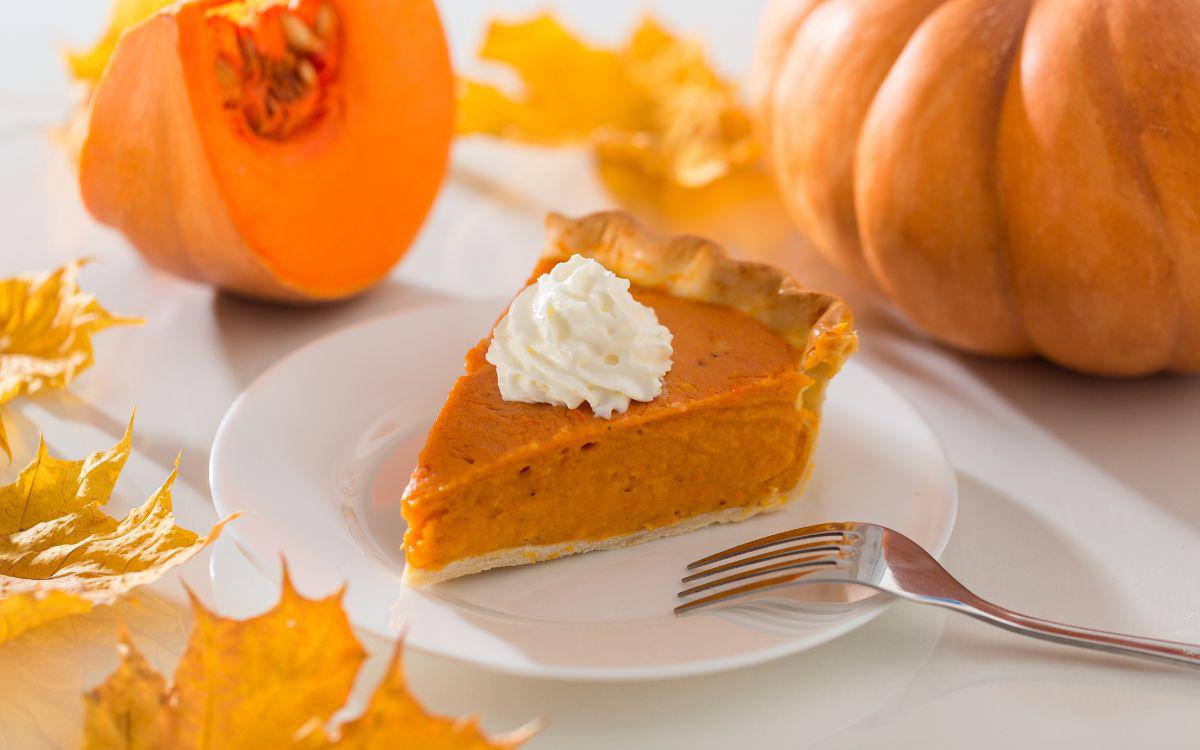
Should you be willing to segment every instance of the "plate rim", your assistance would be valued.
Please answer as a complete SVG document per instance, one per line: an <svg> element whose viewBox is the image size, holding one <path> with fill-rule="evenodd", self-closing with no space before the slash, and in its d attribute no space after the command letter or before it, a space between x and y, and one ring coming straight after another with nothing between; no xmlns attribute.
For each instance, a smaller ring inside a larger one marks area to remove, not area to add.
<svg viewBox="0 0 1200 750"><path fill-rule="evenodd" d="M406 639L405 648L469 664L503 674L541 679L586 682L634 682L675 679L712 674L766 663L822 646L871 622L895 602L895 598L880 592L863 600L856 609L813 634L784 640L777 644L743 653L666 665L606 667L537 664L529 660L479 658L450 648L440 648ZM504 305L503 299L463 299L439 301L388 311L362 319L321 335L293 349L262 370L232 401L222 416L210 447L208 477L213 504L218 514L227 514L239 509L227 508L219 491L218 478L220 458L238 412L270 380L296 360L336 339L418 311L440 308L452 309ZM874 381L905 407L931 438L949 479L943 530L928 551L939 560L955 530L959 506L959 491L956 472L945 444L929 422L916 406L865 363L853 358L845 364ZM232 545L251 567L270 582L277 577L277 562L263 559L234 523L228 529ZM353 627L380 637L395 638L394 634L379 633L376 628L360 624L347 609L346 614Z"/></svg>

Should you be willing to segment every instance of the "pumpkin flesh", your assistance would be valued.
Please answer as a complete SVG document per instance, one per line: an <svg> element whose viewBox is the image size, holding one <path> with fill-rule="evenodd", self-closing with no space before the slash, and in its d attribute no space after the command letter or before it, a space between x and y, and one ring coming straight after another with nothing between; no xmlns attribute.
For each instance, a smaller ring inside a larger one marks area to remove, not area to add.
<svg viewBox="0 0 1200 750"><path fill-rule="evenodd" d="M170 8L125 33L94 94L88 132L81 155L80 178L85 202L96 217L123 230L150 261L182 274L248 294L281 299L329 299L354 294L382 277L405 251L422 223L443 177L453 125L452 74L437 12L429 0L302 0L293 3L192 0ZM318 41L312 54L299 53L281 16Z"/></svg>

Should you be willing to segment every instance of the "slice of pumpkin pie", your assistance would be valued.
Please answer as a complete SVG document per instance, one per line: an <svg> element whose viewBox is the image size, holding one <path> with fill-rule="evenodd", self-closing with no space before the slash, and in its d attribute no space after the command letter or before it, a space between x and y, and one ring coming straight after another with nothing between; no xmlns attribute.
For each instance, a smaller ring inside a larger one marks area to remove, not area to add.
<svg viewBox="0 0 1200 750"><path fill-rule="evenodd" d="M487 337L466 354L465 374L456 381L431 431L404 495L406 581L421 586L501 566L522 565L575 553L627 546L782 507L808 473L825 386L857 344L850 311L840 298L803 289L779 269L732 260L715 244L695 237L657 238L625 214L611 211L573 220L550 214L546 250L530 281Z"/></svg>

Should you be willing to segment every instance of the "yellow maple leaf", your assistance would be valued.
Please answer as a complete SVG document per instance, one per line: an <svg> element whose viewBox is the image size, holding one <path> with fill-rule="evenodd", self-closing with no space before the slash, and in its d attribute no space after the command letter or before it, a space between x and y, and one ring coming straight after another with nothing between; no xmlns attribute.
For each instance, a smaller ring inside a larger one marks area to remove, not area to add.
<svg viewBox="0 0 1200 750"><path fill-rule="evenodd" d="M142 319L116 316L104 309L93 296L80 290L75 279L84 261L74 261L47 273L0 280L0 406L23 394L33 394L45 389L60 389L93 363L91 335L113 326L142 324ZM11 459L11 452L3 424L0 420L0 447Z"/></svg>
<svg viewBox="0 0 1200 750"><path fill-rule="evenodd" d="M167 693L166 681L134 647L127 631L122 626L118 648L121 659L119 666L102 685L86 694L84 698L86 746L100 748L122 748L126 750L150 750L165 746L166 728L162 722Z"/></svg>
<svg viewBox="0 0 1200 750"><path fill-rule="evenodd" d="M287 746L306 723L313 720L324 722L343 706L365 655L341 606L342 591L321 599L307 599L298 594L285 572L280 602L265 614L243 621L219 617L192 598L196 621L187 647L175 674L172 705L169 717L171 748L223 748L228 750Z"/></svg>
<svg viewBox="0 0 1200 750"><path fill-rule="evenodd" d="M0 487L0 643L49 620L86 611L99 604L109 604L133 588L157 579L168 570L184 562L217 537L228 518L217 524L207 538L175 525L170 494L178 472L178 466L148 501L118 520L102 512L130 452L132 419L122 439L111 449L94 453L82 460L62 460L49 455L43 440L35 456L14 482Z"/></svg>
<svg viewBox="0 0 1200 750"><path fill-rule="evenodd" d="M90 610L93 606L91 602L59 590L51 590L46 592L22 594L0 599L0 644L47 622L76 614L82 614Z"/></svg>
<svg viewBox="0 0 1200 750"><path fill-rule="evenodd" d="M714 71L699 44L675 36L655 21L647 17L626 44L616 49L599 49L579 40L548 14L517 23L492 22L479 54L481 58L511 67L522 78L522 91L514 97L494 85L468 80L460 81L458 130L462 134L478 133L549 145L587 143L593 146L600 161L634 164L646 174L689 188L704 186L758 159L760 150L753 137L751 121L732 84Z"/></svg>
<svg viewBox="0 0 1200 750"><path fill-rule="evenodd" d="M539 730L536 722L503 737L488 739L472 719L453 719L429 714L406 688L402 664L402 643L397 643L387 671L362 715L343 724L339 731L339 737L332 740L317 732L318 741L304 746L332 750L389 750L393 748L420 748L424 750L506 750L518 747Z"/></svg>
<svg viewBox="0 0 1200 750"><path fill-rule="evenodd" d="M471 723L428 715L405 689L398 653L362 716L347 722L331 736L324 730L332 715L344 705L365 655L341 606L342 591L325 598L309 599L297 593L285 569L280 602L262 615L241 621L216 616L193 598L196 623L170 686L146 662L125 636L120 646L121 664L102 685L85 696L85 747L89 750L158 750L291 748L295 750L410 747L425 750L512 750L530 734L526 730L500 740L489 740Z"/></svg>
<svg viewBox="0 0 1200 750"><path fill-rule="evenodd" d="M108 26L101 36L89 49L80 51L71 51L66 54L66 59L73 76L78 80L93 84L100 78L123 32L127 29L139 23L174 1L175 0L114 0Z"/></svg>

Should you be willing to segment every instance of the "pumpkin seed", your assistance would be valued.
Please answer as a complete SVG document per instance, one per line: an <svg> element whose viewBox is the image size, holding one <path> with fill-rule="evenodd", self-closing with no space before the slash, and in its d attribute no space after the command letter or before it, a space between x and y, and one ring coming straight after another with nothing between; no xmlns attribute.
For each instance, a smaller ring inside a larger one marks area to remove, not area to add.
<svg viewBox="0 0 1200 750"><path fill-rule="evenodd" d="M300 80L306 87L311 87L315 85L318 78L316 69L312 62L306 59L301 59L297 66L296 71Z"/></svg>
<svg viewBox="0 0 1200 750"><path fill-rule="evenodd" d="M280 15L280 22L286 42L289 48L301 54L310 55L319 53L322 48L321 40L307 24L297 16L287 13Z"/></svg>
<svg viewBox="0 0 1200 750"><path fill-rule="evenodd" d="M329 3L322 3L316 12L313 29L318 37L324 40L329 40L336 30L337 22L337 17L335 12Z"/></svg>

